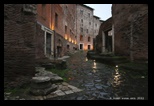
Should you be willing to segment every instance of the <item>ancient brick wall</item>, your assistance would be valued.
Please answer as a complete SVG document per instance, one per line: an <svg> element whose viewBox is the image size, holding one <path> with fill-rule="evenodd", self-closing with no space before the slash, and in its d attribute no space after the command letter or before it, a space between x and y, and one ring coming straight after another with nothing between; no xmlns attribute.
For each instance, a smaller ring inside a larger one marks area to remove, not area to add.
<svg viewBox="0 0 154 106"><path fill-rule="evenodd" d="M34 40L36 33L36 5L32 4L31 5L25 4L27 5L21 4L4 4L4 87L6 88L11 87L15 87L23 84L30 80L33 75L34 77L35 67L34 68L35 61L35 47Z"/></svg>
<svg viewBox="0 0 154 106"><path fill-rule="evenodd" d="M44 48L44 43L45 39L44 35L45 33L41 28L41 24L38 22L37 21L36 27L37 33L36 31L35 44L35 48L36 46L35 50L35 54L36 62L38 63L43 61L45 57Z"/></svg>
<svg viewBox="0 0 154 106"><path fill-rule="evenodd" d="M148 59L148 5L146 4L113 4L112 7L112 12L114 28L115 42L115 53L118 54L128 56L132 55L132 58L137 59Z"/></svg>

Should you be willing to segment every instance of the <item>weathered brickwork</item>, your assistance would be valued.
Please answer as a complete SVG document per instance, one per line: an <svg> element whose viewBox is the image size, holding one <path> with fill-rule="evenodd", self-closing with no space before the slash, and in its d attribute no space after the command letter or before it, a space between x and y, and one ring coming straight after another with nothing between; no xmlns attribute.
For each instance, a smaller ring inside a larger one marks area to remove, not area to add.
<svg viewBox="0 0 154 106"><path fill-rule="evenodd" d="M44 48L44 43L45 39L44 34L45 33L41 28L41 26L38 22L36 25L36 31L37 29L35 40L35 45L36 49L35 47L35 53L36 63L42 62L43 61L45 57Z"/></svg>
<svg viewBox="0 0 154 106"><path fill-rule="evenodd" d="M4 7L4 86L5 88L18 86L29 81L34 74L35 68L34 66L35 62L35 47L34 40L36 33L36 15L35 13L36 5L30 4L32 8L25 10L23 9L24 5L22 4L5 4Z"/></svg>
<svg viewBox="0 0 154 106"><path fill-rule="evenodd" d="M148 59L148 5L146 4L113 4L112 7L112 12L114 28L115 42L115 52L116 54L130 56L130 58L137 59Z"/></svg>

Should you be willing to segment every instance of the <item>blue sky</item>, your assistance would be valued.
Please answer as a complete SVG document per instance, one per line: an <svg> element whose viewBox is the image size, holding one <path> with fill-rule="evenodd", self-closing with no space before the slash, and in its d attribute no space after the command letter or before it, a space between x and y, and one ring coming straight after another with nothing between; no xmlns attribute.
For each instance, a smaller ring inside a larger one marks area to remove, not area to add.
<svg viewBox="0 0 154 106"><path fill-rule="evenodd" d="M99 16L101 20L107 20L110 16L111 18L111 8L112 4L83 4L86 5L94 9L94 15L98 16L98 18Z"/></svg>

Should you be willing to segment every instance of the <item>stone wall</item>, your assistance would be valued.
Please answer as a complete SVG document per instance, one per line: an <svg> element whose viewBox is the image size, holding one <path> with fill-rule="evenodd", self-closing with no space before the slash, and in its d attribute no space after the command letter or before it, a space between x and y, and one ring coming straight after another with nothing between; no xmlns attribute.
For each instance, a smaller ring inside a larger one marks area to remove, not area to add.
<svg viewBox="0 0 154 106"><path fill-rule="evenodd" d="M147 60L148 58L148 5L146 4L113 4L112 7L112 14L114 27L115 43L115 53L118 55L124 55L130 57L131 60L135 59L140 59Z"/></svg>
<svg viewBox="0 0 154 106"><path fill-rule="evenodd" d="M105 21L102 23L101 23L98 34L96 37L96 52L101 53L102 53L102 34L103 30L104 32L108 31L112 29L112 17L111 17Z"/></svg>
<svg viewBox="0 0 154 106"><path fill-rule="evenodd" d="M20 86L30 80L33 75L34 77L35 67L34 68L35 61L35 47L34 40L36 33L36 5L34 4L29 4L31 5L25 4L27 5L21 4L4 4L4 87L7 88L13 87Z"/></svg>

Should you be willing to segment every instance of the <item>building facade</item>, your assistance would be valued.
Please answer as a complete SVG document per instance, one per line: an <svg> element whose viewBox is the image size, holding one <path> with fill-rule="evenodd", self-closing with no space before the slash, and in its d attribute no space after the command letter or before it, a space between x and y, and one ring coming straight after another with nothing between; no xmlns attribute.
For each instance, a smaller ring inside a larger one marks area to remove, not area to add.
<svg viewBox="0 0 154 106"><path fill-rule="evenodd" d="M75 40L76 32L76 4L37 4L37 10L38 14L37 17L38 31L37 45L36 56L38 59L39 60L46 58L52 59L64 56L65 55L69 52L74 50L76 47L76 38Z"/></svg>
<svg viewBox="0 0 154 106"><path fill-rule="evenodd" d="M93 50L93 37L94 39L96 35L97 35L100 24L101 20L100 22L99 17L93 15L93 11L94 9L88 6L81 4L77 4L77 39L78 49L81 50Z"/></svg>

